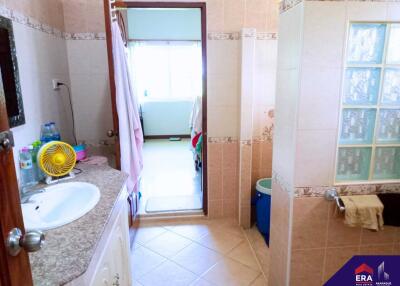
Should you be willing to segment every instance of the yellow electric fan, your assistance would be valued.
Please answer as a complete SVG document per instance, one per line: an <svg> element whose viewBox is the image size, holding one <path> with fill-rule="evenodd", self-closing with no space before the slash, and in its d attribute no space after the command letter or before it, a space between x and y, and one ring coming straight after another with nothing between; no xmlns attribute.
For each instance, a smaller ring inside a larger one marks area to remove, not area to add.
<svg viewBox="0 0 400 286"><path fill-rule="evenodd" d="M76 154L72 146L64 142L58 141L51 141L42 146L39 151L37 157L37 161L40 168L47 176L46 183L49 184L62 180L75 177L72 171L75 166L76 162Z"/></svg>

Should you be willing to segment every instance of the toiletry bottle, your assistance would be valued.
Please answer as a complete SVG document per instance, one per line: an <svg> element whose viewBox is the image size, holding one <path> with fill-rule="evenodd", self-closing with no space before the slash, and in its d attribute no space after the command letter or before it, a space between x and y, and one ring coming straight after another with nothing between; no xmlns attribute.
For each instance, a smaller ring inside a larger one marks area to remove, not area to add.
<svg viewBox="0 0 400 286"><path fill-rule="evenodd" d="M47 124L43 124L41 128L40 141L43 143L47 143L51 141L52 141L52 136L51 127L49 123L45 123Z"/></svg>
<svg viewBox="0 0 400 286"><path fill-rule="evenodd" d="M41 145L41 141L38 140L32 143L33 149L32 156L32 160L34 167L35 173L35 177L38 182L42 181L45 177L44 173L42 171L39 166L37 159L37 155L40 149Z"/></svg>
<svg viewBox="0 0 400 286"><path fill-rule="evenodd" d="M50 127L52 139L54 141L59 141L61 140L61 136L59 131L55 123L56 122L50 122Z"/></svg>
<svg viewBox="0 0 400 286"><path fill-rule="evenodd" d="M22 187L26 187L31 186L37 184L37 182L35 178L33 165L32 158L30 151L28 147L25 147L20 150L19 156L20 170L20 175L21 185Z"/></svg>

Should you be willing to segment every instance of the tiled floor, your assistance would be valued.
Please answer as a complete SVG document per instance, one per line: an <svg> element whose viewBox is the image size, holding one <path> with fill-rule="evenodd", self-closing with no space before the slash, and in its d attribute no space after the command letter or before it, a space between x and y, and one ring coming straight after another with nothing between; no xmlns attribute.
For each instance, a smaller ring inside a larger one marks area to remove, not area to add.
<svg viewBox="0 0 400 286"><path fill-rule="evenodd" d="M136 232L135 243L132 249L132 272L135 286L234 286L239 285L266 286L267 283L244 232L234 221L225 219L215 220L197 219L187 220L183 222L162 222L142 223Z"/></svg>
<svg viewBox="0 0 400 286"><path fill-rule="evenodd" d="M154 140L147 140L144 144L144 168L142 174L141 188L142 198L140 201L139 212L141 215L146 214L146 208L154 212L170 211L182 209L192 210L195 209L201 209L202 205L201 178L201 174L195 171L193 158L193 154L190 148L190 139L184 139L180 141L170 141L166 139L158 139ZM151 199L151 206L147 205L149 199Z"/></svg>

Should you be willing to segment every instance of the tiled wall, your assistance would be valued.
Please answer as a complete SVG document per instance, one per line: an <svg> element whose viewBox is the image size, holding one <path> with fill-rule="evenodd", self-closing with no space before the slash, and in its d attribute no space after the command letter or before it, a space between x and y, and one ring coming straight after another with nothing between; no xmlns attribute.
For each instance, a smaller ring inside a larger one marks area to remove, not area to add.
<svg viewBox="0 0 400 286"><path fill-rule="evenodd" d="M270 263L269 281L269 285L274 286L289 285L290 257L290 238L292 217L292 213L291 209L293 200L292 196L294 172L295 138L298 95L298 80L300 71L299 67L300 59L299 52L302 34L301 29L301 24L303 15L302 4L280 15L277 69L277 73L274 132L273 165L273 178L271 204L270 253L270 259L276 263Z"/></svg>
<svg viewBox="0 0 400 286"><path fill-rule="evenodd" d="M276 62L276 40L258 40L257 34L255 29L246 28L242 30L241 57L241 85L240 108L240 129L239 136L240 140L239 181L239 219L240 225L246 228L250 227L251 223L251 199L255 193L254 188L256 180L262 177L271 177L272 153L272 141L274 118Z"/></svg>
<svg viewBox="0 0 400 286"><path fill-rule="evenodd" d="M15 11L24 15L35 19L39 22L55 28L61 31L64 31L64 26L63 9L62 0L0 0L0 5L4 6L11 10Z"/></svg>
<svg viewBox="0 0 400 286"><path fill-rule="evenodd" d="M326 189L332 187L334 182L336 145L338 131L341 82L343 66L343 55L346 38L347 22L352 21L400 21L400 3L389 2L325 1L304 1L280 14L276 115L275 121L276 129L274 140L274 171L280 179L279 185L284 189L288 190L289 206L286 210L289 223L289 239L285 248L289 249L287 256L287 285L320 285L338 270L348 259L357 254L399 254L399 229L387 226L383 232L373 232L358 228L351 228L344 225L342 216L335 213L336 207L322 197ZM338 187L339 192L345 194L354 194L398 191L398 185L371 186L359 185ZM279 272L279 266L271 265L270 285L285 285L273 279L273 272ZM273 184L272 209L276 209L275 204L281 204L275 196L280 188ZM279 259L279 254L274 249L278 243L271 238L271 259ZM273 213L272 228L280 222ZM289 8L294 1L285 1ZM273 237L278 235L272 230Z"/></svg>
<svg viewBox="0 0 400 286"><path fill-rule="evenodd" d="M293 218L290 285L321 285L329 279L346 262L354 255L400 255L400 229L397 227L385 226L384 231L376 232L359 228L351 228L343 224L344 219L343 214L338 213L335 205L320 197L312 198L296 198L293 202Z"/></svg>
<svg viewBox="0 0 400 286"><path fill-rule="evenodd" d="M256 28L258 52L273 51L273 41L276 45L276 33L278 10L277 1L267 0L240 0L233 2L226 0L207 0L207 4L208 62L208 119L209 153L210 216L238 216L238 204L239 129L240 121L239 109L240 105L241 51L241 39L240 32L243 27ZM0 4L4 3L9 7L14 8L24 14L35 16L43 23L64 32L59 37L67 40L68 67L76 117L80 123L77 127L78 140L100 147L106 139L105 133L112 125L106 62L106 47L104 33L103 0L48 0L22 1L0 0ZM270 160L270 146L264 145L264 135L259 132L254 135L257 140L254 153L249 162L254 161L254 174L249 166L249 182L246 188L249 194L251 187L251 179L255 180L259 176L269 176L268 163L264 160ZM271 87L274 79L263 71L272 54L268 52L266 56L261 54L256 78L259 94L265 94L265 84ZM266 119L266 114L260 114L274 106L261 100L257 106L266 110L256 110L254 121ZM224 158L221 164L214 164L220 157ZM256 128L264 129L262 124ZM87 117L89 109L91 116Z"/></svg>
<svg viewBox="0 0 400 286"><path fill-rule="evenodd" d="M64 87L57 91L52 90L52 79L56 78L68 84L69 82L68 61L65 42L59 29L50 27L53 20L44 16L50 11L60 11L59 1L50 2L48 6L44 7L45 1L6 1L5 6L4 1L0 1L0 15L13 20L13 30L16 48L20 82L26 123L12 129L15 141L14 158L18 177L19 177L18 156L19 149L30 144L34 141L39 139L41 124L51 121L56 122L64 139L68 141L72 139L71 118L68 106L68 93Z"/></svg>
<svg viewBox="0 0 400 286"><path fill-rule="evenodd" d="M107 130L113 130L111 106L111 101L108 76L107 47L104 40L67 40L66 42L71 83L71 90L73 98L73 102L76 121L80 123L76 125L76 133L79 140L92 144L101 144L99 143L106 140L113 142L106 134Z"/></svg>
<svg viewBox="0 0 400 286"><path fill-rule="evenodd" d="M238 159L239 157L238 140L222 140L209 138L208 147L208 168L209 176L208 180L209 206L209 217L213 218L218 217L237 217L238 213Z"/></svg>
<svg viewBox="0 0 400 286"><path fill-rule="evenodd" d="M103 0L62 0L64 9L64 13L65 31L69 33L94 33L105 32Z"/></svg>
<svg viewBox="0 0 400 286"><path fill-rule="evenodd" d="M270 239L270 261L269 278L269 285L274 286L288 285L288 280L290 249L289 245L290 241L291 214L290 211L292 202L289 191L282 186L283 184L276 175L274 178L272 184L272 195L271 216Z"/></svg>
<svg viewBox="0 0 400 286"><path fill-rule="evenodd" d="M272 148L273 146L272 141L265 140L263 141L254 141L252 144L252 151L251 184L253 192L255 189L256 183L258 179L265 178L272 178ZM251 194L254 195L254 193Z"/></svg>
<svg viewBox="0 0 400 286"><path fill-rule="evenodd" d="M276 32L277 28L278 12L278 2L271 0L235 0L234 4L232 0L210 0L200 1L196 0L194 2L207 2L207 30L210 32L238 32L244 27L248 27L255 28L260 31L271 32ZM65 25L66 31L72 33L95 32L104 32L104 20L102 8L102 4L103 0L62 0L64 4L65 16ZM175 2L183 2L185 1L179 0Z"/></svg>
<svg viewBox="0 0 400 286"><path fill-rule="evenodd" d="M252 168L251 182L252 190L255 190L255 184L258 179L272 176L272 151L274 127L275 93L277 56L277 40L257 40L255 47L255 56L254 93L253 118L252 149Z"/></svg>

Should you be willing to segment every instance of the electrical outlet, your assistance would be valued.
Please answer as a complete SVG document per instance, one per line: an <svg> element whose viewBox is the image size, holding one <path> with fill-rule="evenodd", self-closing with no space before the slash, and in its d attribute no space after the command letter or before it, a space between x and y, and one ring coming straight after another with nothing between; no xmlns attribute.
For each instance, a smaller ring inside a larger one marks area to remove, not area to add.
<svg viewBox="0 0 400 286"><path fill-rule="evenodd" d="M52 79L52 84L53 90L59 90L60 88L60 86L59 86L61 82L60 81L59 79Z"/></svg>

